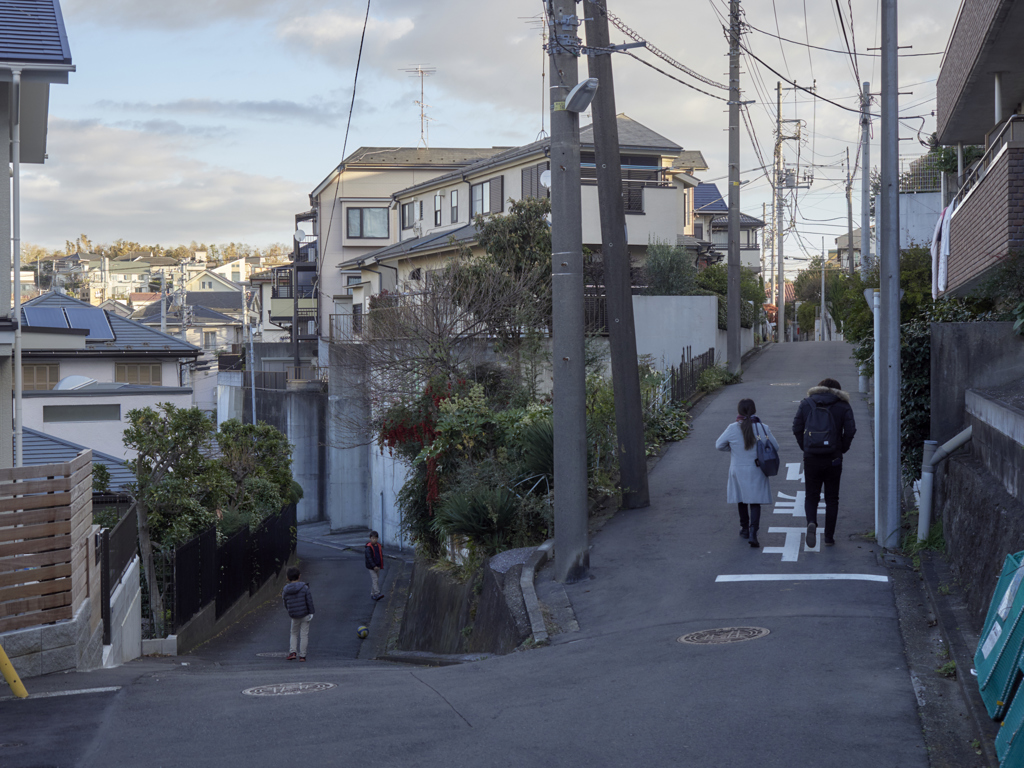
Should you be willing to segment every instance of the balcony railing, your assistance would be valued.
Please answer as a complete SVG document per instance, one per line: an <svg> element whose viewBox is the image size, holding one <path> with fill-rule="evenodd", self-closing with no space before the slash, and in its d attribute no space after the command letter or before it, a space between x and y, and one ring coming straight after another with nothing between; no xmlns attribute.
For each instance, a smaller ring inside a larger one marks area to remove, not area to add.
<svg viewBox="0 0 1024 768"><path fill-rule="evenodd" d="M980 184L987 174L989 169L998 158L1009 142L1024 141L1024 116L1018 115L1013 115L1002 125L997 133L989 138L989 145L983 156L965 176L961 181L960 189L954 198L955 206L959 207L973 192Z"/></svg>

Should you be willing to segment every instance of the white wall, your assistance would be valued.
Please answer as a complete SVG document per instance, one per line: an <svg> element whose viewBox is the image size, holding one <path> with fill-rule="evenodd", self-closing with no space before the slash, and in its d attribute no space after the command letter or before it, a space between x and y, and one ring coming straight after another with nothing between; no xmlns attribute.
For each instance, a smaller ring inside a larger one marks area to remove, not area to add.
<svg viewBox="0 0 1024 768"><path fill-rule="evenodd" d="M684 349L689 345L693 355L702 354L714 346L718 355L717 296L633 296L634 319L638 354L651 355L659 369L665 370L670 366L679 364Z"/></svg>
<svg viewBox="0 0 1024 768"><path fill-rule="evenodd" d="M142 656L142 616L140 574L140 558L136 556L112 594L110 602L111 626L111 644L103 648L103 666L107 668L114 667Z"/></svg>
<svg viewBox="0 0 1024 768"><path fill-rule="evenodd" d="M935 226L942 209L940 192L922 192L918 193L899 193L899 211L900 249L907 248L914 245L927 247L931 244Z"/></svg>
<svg viewBox="0 0 1024 768"><path fill-rule="evenodd" d="M401 514L395 503L396 496L405 482L407 475L406 467L403 463L391 457L387 451L382 452L372 443L368 448L370 455L370 478L368 519L365 525L380 534L382 545L390 547L409 548L413 545L401 537Z"/></svg>
<svg viewBox="0 0 1024 768"><path fill-rule="evenodd" d="M23 400L23 422L26 427L96 450L124 459L134 458L136 452L125 450L123 443L123 432L127 424L128 410L149 406L154 408L160 403L169 402L181 408L189 408L192 404L192 393L174 393L162 392L157 388L152 392L119 392L102 395L70 396L54 395L38 396L26 396ZM43 422L43 407L47 405L120 404L121 421Z"/></svg>
<svg viewBox="0 0 1024 768"><path fill-rule="evenodd" d="M116 363L143 364L161 363L162 386L175 387L179 386L178 365L177 361L164 361L157 359L134 359L128 358L122 359L78 358L63 358L58 360L60 367L59 374L62 379L72 375L82 375L91 378L100 383L113 383L115 378L115 367ZM25 358L24 363L29 364L36 362L51 362L47 360L38 360Z"/></svg>
<svg viewBox="0 0 1024 768"><path fill-rule="evenodd" d="M676 187L645 187L643 191L644 214L626 214L627 245L647 247L652 238L675 245L678 234L683 233L683 211L684 199L683 190ZM584 185L581 190L582 218L582 243L600 244L602 240L597 187L593 185Z"/></svg>

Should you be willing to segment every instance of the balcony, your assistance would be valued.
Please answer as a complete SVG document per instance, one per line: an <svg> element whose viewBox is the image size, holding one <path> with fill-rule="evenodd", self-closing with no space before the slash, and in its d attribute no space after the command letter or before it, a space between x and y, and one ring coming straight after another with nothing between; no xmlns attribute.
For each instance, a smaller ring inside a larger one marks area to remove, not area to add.
<svg viewBox="0 0 1024 768"><path fill-rule="evenodd" d="M956 295L966 293L991 273L992 269L1013 251L1024 249L1024 118L1015 117L1004 124L996 135L990 139L990 146L983 157L965 178L964 183L955 198L956 207L950 223L950 253L948 259L946 293Z"/></svg>

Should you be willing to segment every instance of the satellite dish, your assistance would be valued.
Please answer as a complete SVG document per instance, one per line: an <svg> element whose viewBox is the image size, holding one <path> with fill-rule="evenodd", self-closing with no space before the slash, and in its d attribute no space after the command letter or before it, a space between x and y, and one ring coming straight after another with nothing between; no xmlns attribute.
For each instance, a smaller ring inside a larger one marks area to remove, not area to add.
<svg viewBox="0 0 1024 768"><path fill-rule="evenodd" d="M306 237L306 233L301 229L297 229L294 235L294 240L297 242L302 242Z"/></svg>
<svg viewBox="0 0 1024 768"><path fill-rule="evenodd" d="M540 174L540 183L543 187L547 188L551 188L551 171L547 169Z"/></svg>

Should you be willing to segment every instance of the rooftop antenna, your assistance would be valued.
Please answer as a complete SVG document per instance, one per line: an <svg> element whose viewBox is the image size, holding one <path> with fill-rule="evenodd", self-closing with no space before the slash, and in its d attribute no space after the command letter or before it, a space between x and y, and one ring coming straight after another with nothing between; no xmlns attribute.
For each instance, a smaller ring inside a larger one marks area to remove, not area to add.
<svg viewBox="0 0 1024 768"><path fill-rule="evenodd" d="M548 26L546 7L542 12L534 16L526 17L518 17L530 27L539 30L542 38L541 59L542 63L541 80L541 127L535 141L547 138L549 134L545 128L549 97L546 87L546 69L548 58L547 48L548 36Z"/></svg>
<svg viewBox="0 0 1024 768"><path fill-rule="evenodd" d="M428 124L432 119L426 114L426 110L430 105L426 104L424 83L426 78L435 74L437 70L429 65L416 65L402 70L414 77L420 77L421 95L420 100L413 102L420 107L421 131L420 145L424 148L429 148L429 135Z"/></svg>

